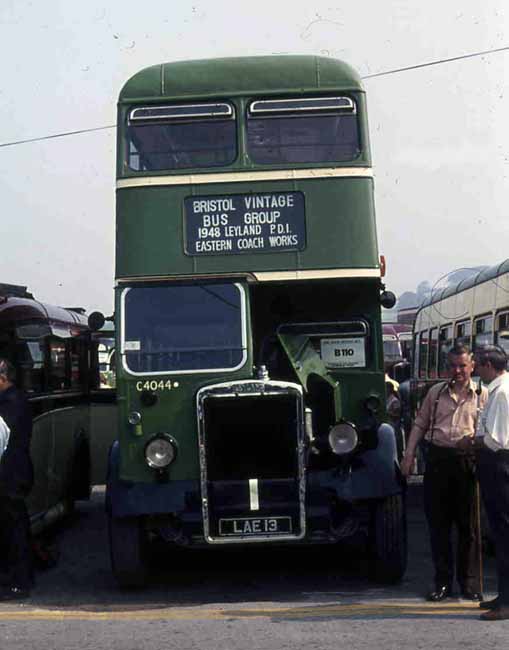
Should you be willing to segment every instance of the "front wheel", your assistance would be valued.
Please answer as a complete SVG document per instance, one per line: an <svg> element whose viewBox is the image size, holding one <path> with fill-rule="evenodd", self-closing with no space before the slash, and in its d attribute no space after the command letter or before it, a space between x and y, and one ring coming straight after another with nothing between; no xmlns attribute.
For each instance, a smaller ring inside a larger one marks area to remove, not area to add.
<svg viewBox="0 0 509 650"><path fill-rule="evenodd" d="M401 580L406 570L407 562L407 531L404 498L402 494L396 494L377 501L372 505L370 528L370 549L371 571L373 576L377 581L385 583L395 583Z"/></svg>
<svg viewBox="0 0 509 650"><path fill-rule="evenodd" d="M126 588L143 586L147 582L148 570L145 555L145 539L140 518L135 517L115 518L108 512L108 523L111 564L113 573L119 585Z"/></svg>

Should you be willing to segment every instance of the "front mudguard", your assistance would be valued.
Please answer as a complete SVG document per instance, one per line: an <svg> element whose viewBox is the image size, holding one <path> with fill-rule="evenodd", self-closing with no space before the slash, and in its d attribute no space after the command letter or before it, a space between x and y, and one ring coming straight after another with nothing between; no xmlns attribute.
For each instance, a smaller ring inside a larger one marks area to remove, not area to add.
<svg viewBox="0 0 509 650"><path fill-rule="evenodd" d="M119 478L120 447L117 439L112 445L109 452L106 491L105 506L108 513L115 517L132 517L145 515L168 514L178 514L188 512L201 513L201 506L199 488L199 482L178 480L167 483L149 483L124 481Z"/></svg>
<svg viewBox="0 0 509 650"><path fill-rule="evenodd" d="M400 470L397 455L396 437L393 427L386 423L382 423L378 429L378 443L375 449L365 451L338 465L338 467L327 471L310 472L308 484L311 493L326 491L329 495L333 493L340 501L354 502L360 500L385 498L389 496L402 493L405 488L405 482Z"/></svg>

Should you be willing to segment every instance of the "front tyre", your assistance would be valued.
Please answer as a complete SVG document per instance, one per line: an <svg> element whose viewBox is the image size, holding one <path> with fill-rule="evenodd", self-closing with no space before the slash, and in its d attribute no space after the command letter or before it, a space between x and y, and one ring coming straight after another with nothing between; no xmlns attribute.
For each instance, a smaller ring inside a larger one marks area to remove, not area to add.
<svg viewBox="0 0 509 650"><path fill-rule="evenodd" d="M126 588L143 586L146 582L148 577L148 570L145 555L145 539L140 518L134 517L116 518L108 511L108 524L111 564L113 573L120 587Z"/></svg>
<svg viewBox="0 0 509 650"><path fill-rule="evenodd" d="M395 583L401 580L406 570L407 562L407 530L404 498L402 494L397 494L374 502L371 512L370 531L370 549L371 573L376 581L388 584Z"/></svg>

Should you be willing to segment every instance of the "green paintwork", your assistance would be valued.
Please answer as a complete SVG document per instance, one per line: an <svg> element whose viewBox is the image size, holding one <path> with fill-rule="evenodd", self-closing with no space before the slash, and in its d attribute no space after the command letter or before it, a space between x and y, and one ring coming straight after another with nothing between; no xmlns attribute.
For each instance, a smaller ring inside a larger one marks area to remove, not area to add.
<svg viewBox="0 0 509 650"><path fill-rule="evenodd" d="M138 73L127 82L120 94L118 124L117 179L163 176L182 176L199 173L220 173L246 171L268 171L277 169L371 167L365 99L359 77L346 63L332 59L307 56L272 56L180 62L154 66ZM372 178L323 178L316 179L202 184L193 181L177 186L122 188L117 189L116 222L117 233L116 278L263 271L351 268L379 268ZM355 160L335 163L259 165L253 164L244 148L243 120L248 102L257 97L315 94L319 91L350 94L357 102L361 152ZM191 99L227 99L235 105L238 129L238 156L232 164L224 167L151 172L134 172L127 167L124 153L126 149L125 128L128 112L137 105L146 105L149 97L159 103ZM302 252L266 252L256 254L192 256L184 254L184 200L188 197L278 192L301 191L305 197L307 244Z"/></svg>
<svg viewBox="0 0 509 650"><path fill-rule="evenodd" d="M339 88L346 91L362 91L361 79L356 71L344 62L330 58L309 56L258 56L174 62L152 66L141 70L129 79L120 92L119 103L126 103L171 97L177 99L200 97L227 98L245 95L262 94L268 91L275 93L305 93L335 89Z"/></svg>
<svg viewBox="0 0 509 650"><path fill-rule="evenodd" d="M196 479L199 475L196 409L195 395L199 389L212 383L252 378L253 355L250 323L248 318L247 325L247 357L244 366L236 371L228 373L202 373L144 376L143 377L130 375L120 365L117 369L119 438L121 442L121 475L124 480L155 481L155 474L146 464L144 456L144 448L148 440L156 433L164 432L173 436L178 442L178 459L170 466L169 479L182 480ZM140 401L141 388L145 381L166 379L170 378L179 384L178 388L157 391L158 403L147 408ZM142 433L141 437L128 422L128 415L132 410L142 413ZM120 313L120 299L121 291L117 289L117 300L116 313ZM119 339L116 348L120 349ZM247 284L241 283L246 290Z"/></svg>
<svg viewBox="0 0 509 650"><path fill-rule="evenodd" d="M120 366L117 370L119 430L121 445L121 476L124 480L148 482L156 482L156 475L146 465L143 451L148 440L156 433L165 431L174 437L178 444L178 459L169 467L168 480L188 480L197 479L199 475L199 464L197 434L196 393L202 387L216 383L252 378L254 365L252 325L249 315L253 310L249 285L244 283L247 299L248 329L247 333L248 349L247 360L242 368L232 373L219 373L173 374L170 379L179 383L178 389L157 391L158 401L154 406L146 407L140 402L140 389L146 381L168 379L168 375L137 377L130 375ZM378 280L344 281L329 283L327 288L317 286L318 300L323 301L322 296L327 295L340 306L337 313L344 319L361 316L371 323L373 330L371 334L372 347L366 368L328 371L319 357L308 346L308 337L286 335L282 336L298 380L306 387L308 375L314 372L330 383L334 391L336 415L354 423L359 422L364 413L363 403L368 395L377 395L384 405L385 386L384 381ZM128 414L132 411L141 412L143 435L139 436L128 422ZM354 292L355 300L349 295L346 304L341 306L341 297L347 289ZM120 313L120 296L121 290L117 290L117 313ZM299 360L303 365L303 371L297 370Z"/></svg>
<svg viewBox="0 0 509 650"><path fill-rule="evenodd" d="M332 386L334 397L335 415L338 420L342 417L341 396L339 384L330 374L321 358L312 345L310 337L302 334L280 334L278 336L295 372L299 379L303 387L307 387L310 375L315 374L321 377Z"/></svg>
<svg viewBox="0 0 509 650"><path fill-rule="evenodd" d="M261 182L161 187L130 188L117 191L117 229L116 278L170 275L184 275L262 271L351 268L379 268L373 198L373 179L354 179L340 178L293 181ZM184 199L192 195L210 196L254 192L301 191L305 194L307 242L305 250L298 252L272 252L230 255L191 256L184 253Z"/></svg>

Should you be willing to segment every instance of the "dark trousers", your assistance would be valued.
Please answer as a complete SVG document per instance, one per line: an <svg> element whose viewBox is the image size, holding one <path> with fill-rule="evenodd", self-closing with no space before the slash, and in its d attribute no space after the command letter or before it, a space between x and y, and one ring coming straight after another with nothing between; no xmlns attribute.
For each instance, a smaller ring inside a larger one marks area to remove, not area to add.
<svg viewBox="0 0 509 650"><path fill-rule="evenodd" d="M494 452L484 447L478 454L479 474L482 496L495 546L499 595L501 603L505 606L509 606L509 451Z"/></svg>
<svg viewBox="0 0 509 650"><path fill-rule="evenodd" d="M445 585L452 587L455 570L455 564L452 543L452 528L455 524L457 531L456 577L462 591L479 591L478 538L476 531L476 492L475 461L473 456L459 450L439 447L431 444L427 450L424 480L424 492L425 510L429 529L432 555L435 571L435 582L437 586Z"/></svg>
<svg viewBox="0 0 509 650"><path fill-rule="evenodd" d="M0 496L0 554L5 581L11 586L15 586L25 589L30 589L32 585L32 569L30 539L30 528L29 519L25 503L23 499Z"/></svg>

